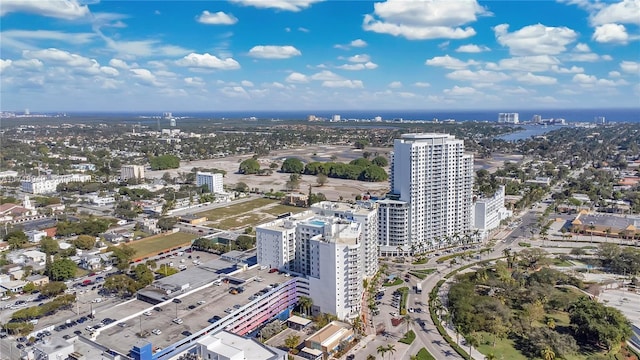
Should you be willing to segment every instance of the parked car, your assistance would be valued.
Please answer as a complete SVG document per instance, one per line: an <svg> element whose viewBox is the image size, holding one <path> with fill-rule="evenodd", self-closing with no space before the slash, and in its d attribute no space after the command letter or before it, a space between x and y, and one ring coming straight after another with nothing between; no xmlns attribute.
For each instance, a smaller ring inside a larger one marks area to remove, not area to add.
<svg viewBox="0 0 640 360"><path fill-rule="evenodd" d="M162 334L162 331L159 329L153 329L152 332L153 334L158 335Z"/></svg>

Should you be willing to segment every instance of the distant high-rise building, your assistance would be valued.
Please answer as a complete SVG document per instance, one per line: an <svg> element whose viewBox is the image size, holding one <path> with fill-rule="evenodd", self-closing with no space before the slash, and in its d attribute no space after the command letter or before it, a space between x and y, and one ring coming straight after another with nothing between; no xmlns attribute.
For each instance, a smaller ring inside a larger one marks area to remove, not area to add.
<svg viewBox="0 0 640 360"><path fill-rule="evenodd" d="M163 118L168 119L174 118L173 117L171 112L166 112L164 113L163 114Z"/></svg>
<svg viewBox="0 0 640 360"><path fill-rule="evenodd" d="M308 115L307 120L310 122L320 121L319 120L317 117L318 116L312 115Z"/></svg>
<svg viewBox="0 0 640 360"><path fill-rule="evenodd" d="M223 175L219 173L197 172L196 175L196 185L198 186L207 185L209 191L213 193L224 193L223 184Z"/></svg>
<svg viewBox="0 0 640 360"><path fill-rule="evenodd" d="M519 122L519 113L499 113L498 119L498 123L505 123L518 124Z"/></svg>
<svg viewBox="0 0 640 360"><path fill-rule="evenodd" d="M335 122L340 122L341 120L341 115L335 114L337 115L333 115L332 117L332 121Z"/></svg>
<svg viewBox="0 0 640 360"><path fill-rule="evenodd" d="M120 173L120 177L121 181L127 181L127 180L132 178L139 179L144 179L145 177L145 171L144 166L136 165L122 165Z"/></svg>
<svg viewBox="0 0 640 360"><path fill-rule="evenodd" d="M471 229L472 221L471 217L473 172L473 156L464 152L464 142L449 134L420 133L418 134L405 134L395 140L392 159L390 180L392 200L380 203L379 216L379 228L382 233L379 237L380 252L384 254L395 255L423 249L433 248L464 234Z"/></svg>
<svg viewBox="0 0 640 360"><path fill-rule="evenodd" d="M382 121L382 117L380 116L375 116L374 119L375 122L380 122Z"/></svg>
<svg viewBox="0 0 640 360"><path fill-rule="evenodd" d="M170 123L170 127L175 127L176 125L176 120L175 118L171 118L170 120L169 118Z"/></svg>
<svg viewBox="0 0 640 360"><path fill-rule="evenodd" d="M534 123L538 123L542 122L542 118L541 115L536 115L538 114L534 115L533 116L532 120Z"/></svg>
<svg viewBox="0 0 640 360"><path fill-rule="evenodd" d="M595 116L595 120L594 118L596 124L606 124L606 118L603 116L597 116L596 118Z"/></svg>

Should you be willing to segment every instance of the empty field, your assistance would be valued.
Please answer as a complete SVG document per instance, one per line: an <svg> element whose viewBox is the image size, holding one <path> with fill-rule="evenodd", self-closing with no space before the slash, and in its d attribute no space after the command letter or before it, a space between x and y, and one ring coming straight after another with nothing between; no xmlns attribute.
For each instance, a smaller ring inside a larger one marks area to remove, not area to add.
<svg viewBox="0 0 640 360"><path fill-rule="evenodd" d="M134 259L143 258L150 255L154 255L161 251L186 244L197 237L196 235L182 232L166 235L158 235L141 240L129 243L128 246L136 250L134 257Z"/></svg>
<svg viewBox="0 0 640 360"><path fill-rule="evenodd" d="M245 214L227 218L218 222L212 224L213 227L225 230L229 230L237 228L241 228L247 226L254 226L273 218L267 214L257 213L247 213Z"/></svg>
<svg viewBox="0 0 640 360"><path fill-rule="evenodd" d="M306 210L308 209L303 208L279 204L269 208L261 210L261 212L275 216L277 216L287 212L298 213Z"/></svg>
<svg viewBox="0 0 640 360"><path fill-rule="evenodd" d="M263 198L257 199L241 203L197 213L198 216L206 216L209 221L214 222L231 217L235 216L240 215L247 212L253 212L260 208L264 207L271 204L277 204L278 202L274 200Z"/></svg>

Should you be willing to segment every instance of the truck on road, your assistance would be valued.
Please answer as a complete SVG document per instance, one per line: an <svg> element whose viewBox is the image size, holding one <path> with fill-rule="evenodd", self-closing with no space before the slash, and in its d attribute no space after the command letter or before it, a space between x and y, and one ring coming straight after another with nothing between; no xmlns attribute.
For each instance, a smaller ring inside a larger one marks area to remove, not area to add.
<svg viewBox="0 0 640 360"><path fill-rule="evenodd" d="M417 283L415 288L416 294L421 294L422 292L422 287L421 283Z"/></svg>

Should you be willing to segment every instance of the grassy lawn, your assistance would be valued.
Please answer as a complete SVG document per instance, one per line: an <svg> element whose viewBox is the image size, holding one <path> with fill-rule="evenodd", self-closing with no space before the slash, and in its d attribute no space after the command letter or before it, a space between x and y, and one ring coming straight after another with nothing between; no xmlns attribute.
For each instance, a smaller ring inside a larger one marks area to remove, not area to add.
<svg viewBox="0 0 640 360"><path fill-rule="evenodd" d="M413 330L409 330L409 332L405 333L405 335L398 341L401 343L403 343L409 345L415 340L416 336Z"/></svg>
<svg viewBox="0 0 640 360"><path fill-rule="evenodd" d="M305 208L297 207L279 204L270 208L261 210L260 212L276 216L289 212L294 213L299 213L308 209Z"/></svg>
<svg viewBox="0 0 640 360"><path fill-rule="evenodd" d="M426 348L421 348L416 355L416 359L419 360L435 360L435 358L430 354Z"/></svg>
<svg viewBox="0 0 640 360"><path fill-rule="evenodd" d="M527 360L527 358L514 348L514 342L509 339L497 339L495 348L493 345L493 336L487 333L480 332L480 346L477 347L477 350L486 355L493 353L497 359L522 360ZM468 346L460 346L467 351L468 351Z"/></svg>
<svg viewBox="0 0 640 360"><path fill-rule="evenodd" d="M398 285L403 284L403 280L399 278L394 278L396 279L392 282L387 282L383 283L383 286L387 287L394 286Z"/></svg>
<svg viewBox="0 0 640 360"><path fill-rule="evenodd" d="M436 269L422 269L418 270L413 270L408 273L419 278L420 279L424 280L428 275L436 271Z"/></svg>
<svg viewBox="0 0 640 360"><path fill-rule="evenodd" d="M161 251L185 244L198 237L193 234L179 232L168 235L158 235L126 244L137 251L136 252L133 259L143 258L150 255L155 254Z"/></svg>
<svg viewBox="0 0 640 360"><path fill-rule="evenodd" d="M219 228L225 230L242 227L250 225L255 227L256 225L269 219L271 216L259 213L248 213L250 214L245 214L227 218L218 222L212 224L215 228Z"/></svg>
<svg viewBox="0 0 640 360"><path fill-rule="evenodd" d="M276 203L278 201L264 198L260 198L249 201L218 208L198 213L195 215L202 216L206 216L209 221L216 221L248 212L254 211L259 208L272 204Z"/></svg>
<svg viewBox="0 0 640 360"><path fill-rule="evenodd" d="M418 265L425 264L428 262L428 258L421 258L411 263L414 265Z"/></svg>
<svg viewBox="0 0 640 360"><path fill-rule="evenodd" d="M553 265L563 267L567 267L574 266L572 265L574 264L569 261L557 258L554 258L553 261Z"/></svg>

